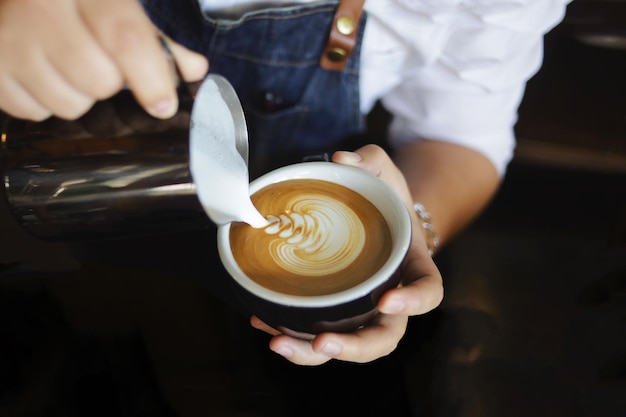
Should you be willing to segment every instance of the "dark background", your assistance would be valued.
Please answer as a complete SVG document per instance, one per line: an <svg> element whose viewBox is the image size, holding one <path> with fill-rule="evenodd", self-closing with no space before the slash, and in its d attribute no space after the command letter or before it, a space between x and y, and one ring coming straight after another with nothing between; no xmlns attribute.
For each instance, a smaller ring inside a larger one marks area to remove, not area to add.
<svg viewBox="0 0 626 417"><path fill-rule="evenodd" d="M11 217L3 200L0 208L0 417L71 416L305 416L309 415L464 416L612 417L626 415L626 1L574 1L565 21L547 36L544 68L530 82L520 112L518 149L499 194L477 221L436 256L446 281L446 298L440 309L411 321L408 333L393 355L365 365L332 363L314 368L295 367L267 350L267 336L247 326L247 318L225 303L221 283L206 253L214 253L213 236L207 232L188 232L86 244L46 243L25 234ZM373 134L384 128L384 117L371 116Z"/></svg>

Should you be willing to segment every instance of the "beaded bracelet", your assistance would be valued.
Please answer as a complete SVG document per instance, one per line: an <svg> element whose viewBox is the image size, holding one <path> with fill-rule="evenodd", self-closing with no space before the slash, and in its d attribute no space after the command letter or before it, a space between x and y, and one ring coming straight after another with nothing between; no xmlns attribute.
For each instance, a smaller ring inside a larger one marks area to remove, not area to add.
<svg viewBox="0 0 626 417"><path fill-rule="evenodd" d="M427 237L427 246L429 254L433 256L440 243L440 239L438 235L435 231L431 222L432 220L430 213L426 210L424 206L420 203L414 202L413 208L417 215L421 221L423 229L425 229Z"/></svg>

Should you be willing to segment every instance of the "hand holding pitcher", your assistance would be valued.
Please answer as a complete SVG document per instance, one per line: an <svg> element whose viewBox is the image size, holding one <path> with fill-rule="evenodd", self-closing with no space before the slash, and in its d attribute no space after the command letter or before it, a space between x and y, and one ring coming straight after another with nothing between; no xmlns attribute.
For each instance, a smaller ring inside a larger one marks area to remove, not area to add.
<svg viewBox="0 0 626 417"><path fill-rule="evenodd" d="M158 39L158 30L149 20L139 2L135 0L68 0L61 2L36 2L16 0L0 0L0 55L3 61L0 67L0 107L11 116L34 120L43 120L53 115L67 119L75 119L87 112L96 101L111 97L125 86L133 92L138 102L154 117L169 118L177 111L176 80L171 77L171 69ZM170 47L185 81L197 81L206 74L207 59L169 40Z"/></svg>

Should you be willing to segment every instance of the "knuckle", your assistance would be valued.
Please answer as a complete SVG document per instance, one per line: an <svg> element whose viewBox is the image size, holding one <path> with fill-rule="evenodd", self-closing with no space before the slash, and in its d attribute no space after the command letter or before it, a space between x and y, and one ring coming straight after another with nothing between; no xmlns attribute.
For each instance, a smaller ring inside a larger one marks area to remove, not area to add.
<svg viewBox="0 0 626 417"><path fill-rule="evenodd" d="M397 343L392 343L394 344L390 344L385 350L383 350L379 356L380 357L388 356L389 355L397 349Z"/></svg>
<svg viewBox="0 0 626 417"><path fill-rule="evenodd" d="M93 100L85 99L79 99L65 105L59 106L59 109L55 111L55 115L68 120L73 120L77 119L86 113L90 109L94 102Z"/></svg>
<svg viewBox="0 0 626 417"><path fill-rule="evenodd" d="M53 114L48 111L41 109L43 110L33 112L33 113L25 115L23 118L29 119L36 122L40 122L45 120L52 116L52 115Z"/></svg>
<svg viewBox="0 0 626 417"><path fill-rule="evenodd" d="M0 88L0 111L5 112L8 116L21 119L25 119L35 121L43 121L52 115L49 110L33 101L26 100L15 97Z"/></svg>
<svg viewBox="0 0 626 417"><path fill-rule="evenodd" d="M424 305L427 310L426 312L431 310L439 306L443 302L444 296L445 291L444 290L443 281L439 278L434 288L430 293L430 297L426 299L426 303Z"/></svg>
<svg viewBox="0 0 626 417"><path fill-rule="evenodd" d="M353 354L354 362L361 363L367 363L387 356L393 353L397 349L398 345L398 338L391 336L393 337L386 338L384 343L382 343L372 348L372 346L365 347L361 349Z"/></svg>
<svg viewBox="0 0 626 417"><path fill-rule="evenodd" d="M18 109L10 109L6 111L10 116L21 119L30 120L35 122L39 122L43 121L52 116L52 113L44 109L27 109L22 108Z"/></svg>
<svg viewBox="0 0 626 417"><path fill-rule="evenodd" d="M376 144L367 144L363 146L363 150L370 152L374 155L379 156L385 153L384 149L380 146Z"/></svg>
<svg viewBox="0 0 626 417"><path fill-rule="evenodd" d="M11 107L11 106L6 107L0 105L1 108L9 115L16 118L29 120L33 121L38 122L42 121L52 116L52 113L46 109L42 107L34 106L27 106L19 105Z"/></svg>
<svg viewBox="0 0 626 417"><path fill-rule="evenodd" d="M121 74L117 71L101 71L101 73L96 77L97 81L91 84L89 93L96 99L105 99L111 97L123 87L123 80Z"/></svg>
<svg viewBox="0 0 626 417"><path fill-rule="evenodd" d="M444 290L443 286L440 286L438 293L435 300L435 307L439 306L443 301L444 297Z"/></svg>
<svg viewBox="0 0 626 417"><path fill-rule="evenodd" d="M116 51L121 54L130 55L135 54L142 50L145 40L149 36L154 36L142 26L138 24L134 20L121 18L115 21L112 25L110 33L111 33L108 46L111 50Z"/></svg>

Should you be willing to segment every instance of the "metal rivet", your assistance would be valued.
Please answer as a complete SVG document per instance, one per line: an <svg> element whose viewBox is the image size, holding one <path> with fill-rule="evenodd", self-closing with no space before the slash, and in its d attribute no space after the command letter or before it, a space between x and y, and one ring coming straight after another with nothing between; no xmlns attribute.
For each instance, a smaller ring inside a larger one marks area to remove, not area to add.
<svg viewBox="0 0 626 417"><path fill-rule="evenodd" d="M327 51L326 55L329 60L333 62L339 62L346 58L347 53L345 49L336 47L331 49Z"/></svg>
<svg viewBox="0 0 626 417"><path fill-rule="evenodd" d="M352 18L348 16L342 16L337 19L336 26L339 32L342 34L347 36L353 33L355 28L354 22Z"/></svg>

